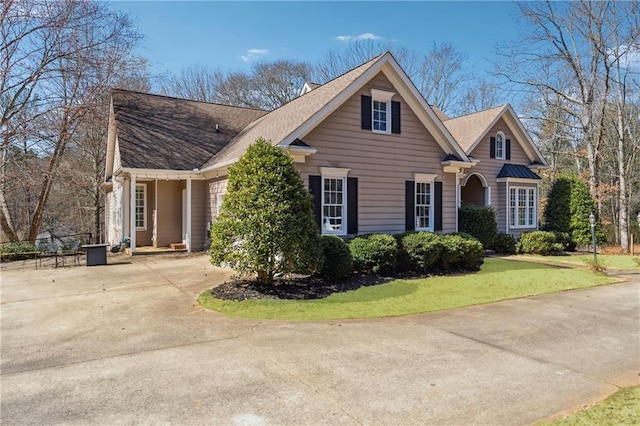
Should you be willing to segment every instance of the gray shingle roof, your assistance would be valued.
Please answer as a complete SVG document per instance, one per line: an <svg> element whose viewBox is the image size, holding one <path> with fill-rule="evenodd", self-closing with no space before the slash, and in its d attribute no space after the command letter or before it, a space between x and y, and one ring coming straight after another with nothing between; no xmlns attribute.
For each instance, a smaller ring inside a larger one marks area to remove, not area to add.
<svg viewBox="0 0 640 426"><path fill-rule="evenodd" d="M481 137L483 133L487 131L490 125L505 109L506 105L496 107L484 110L474 113L446 120L442 122L455 139L468 155L471 149L477 140Z"/></svg>
<svg viewBox="0 0 640 426"><path fill-rule="evenodd" d="M496 178L512 178L535 179L541 179L541 177L524 165L509 164L505 164L501 169Z"/></svg>
<svg viewBox="0 0 640 426"><path fill-rule="evenodd" d="M191 170L199 167L237 136L246 125L267 113L266 111L206 103L123 90L115 89L111 93L115 117L117 134L123 167L146 169Z"/></svg>

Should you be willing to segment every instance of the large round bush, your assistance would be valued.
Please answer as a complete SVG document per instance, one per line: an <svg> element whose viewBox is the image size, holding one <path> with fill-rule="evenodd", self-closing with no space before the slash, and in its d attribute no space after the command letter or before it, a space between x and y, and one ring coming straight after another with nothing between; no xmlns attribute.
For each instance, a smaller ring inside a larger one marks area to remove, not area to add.
<svg viewBox="0 0 640 426"><path fill-rule="evenodd" d="M370 235L357 237L350 241L349 246L350 251L353 257L354 266L356 270L376 274L390 274L395 270L397 263L397 257L398 249L396 240L393 236L384 234L372 234Z"/></svg>
<svg viewBox="0 0 640 426"><path fill-rule="evenodd" d="M437 264L443 251L441 239L439 235L429 232L418 232L407 234L403 236L400 242L401 246L400 250L406 260L406 265L407 269L420 273L426 273L432 271Z"/></svg>
<svg viewBox="0 0 640 426"><path fill-rule="evenodd" d="M322 266L319 273L322 276L329 279L336 279L345 277L352 274L353 266L353 259L348 244L343 240L336 236L327 235L321 237L321 247L323 258Z"/></svg>
<svg viewBox="0 0 640 426"><path fill-rule="evenodd" d="M517 244L517 249L518 253L547 255L562 250L562 245L556 242L556 237L553 232L543 231L534 231L522 234Z"/></svg>
<svg viewBox="0 0 640 426"><path fill-rule="evenodd" d="M442 252L439 265L440 269L447 271L456 271L477 270L482 265L484 256L483 245L479 241L474 238L470 239L459 235L452 234L441 236Z"/></svg>
<svg viewBox="0 0 640 426"><path fill-rule="evenodd" d="M510 234L502 233L498 233L495 238L490 248L494 250L497 254L510 255L516 253L516 244L514 238Z"/></svg>

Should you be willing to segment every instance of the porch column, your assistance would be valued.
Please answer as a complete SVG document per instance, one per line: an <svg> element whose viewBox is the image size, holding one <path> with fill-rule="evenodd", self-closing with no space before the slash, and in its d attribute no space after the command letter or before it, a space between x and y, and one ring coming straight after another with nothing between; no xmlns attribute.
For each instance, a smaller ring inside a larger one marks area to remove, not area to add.
<svg viewBox="0 0 640 426"><path fill-rule="evenodd" d="M130 214L130 254L133 254L135 252L136 242L136 176L132 174L130 181L130 210L129 208Z"/></svg>
<svg viewBox="0 0 640 426"><path fill-rule="evenodd" d="M190 176L186 182L186 216L187 214L186 222L186 237L185 235L186 242L187 252L192 252L191 241L191 231L192 233L191 227L192 219L191 221L192 211L192 182Z"/></svg>

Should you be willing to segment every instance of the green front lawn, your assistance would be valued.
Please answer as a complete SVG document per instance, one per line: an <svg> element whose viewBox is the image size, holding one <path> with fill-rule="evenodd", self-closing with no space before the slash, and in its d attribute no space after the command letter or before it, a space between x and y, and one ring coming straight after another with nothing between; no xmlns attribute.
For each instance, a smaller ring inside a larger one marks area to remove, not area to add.
<svg viewBox="0 0 640 426"><path fill-rule="evenodd" d="M615 279L586 270L554 267L538 263L487 258L479 272L462 275L433 277L408 280L401 279L380 285L360 288L354 291L334 294L324 299L314 300L276 300L268 299L239 301L227 301L214 298L208 290L199 297L198 302L205 308L224 313L230 316L264 319L299 320L323 320L357 318L374 318L430 312L527 296L595 286L612 283Z"/></svg>
<svg viewBox="0 0 640 426"><path fill-rule="evenodd" d="M570 255L550 256L528 255L522 255L514 256L514 258L527 260L542 261L552 263L587 266L589 262L593 260L593 254L588 255ZM597 257L599 263L602 262L605 267L608 268L622 270L636 270L640 269L640 264L636 262L640 261L640 256L620 255L611 255L599 254Z"/></svg>
<svg viewBox="0 0 640 426"><path fill-rule="evenodd" d="M640 424L640 386L621 389L602 402L592 407L555 420L538 423L539 426L543 426L569 425L574 426L585 425L636 425Z"/></svg>

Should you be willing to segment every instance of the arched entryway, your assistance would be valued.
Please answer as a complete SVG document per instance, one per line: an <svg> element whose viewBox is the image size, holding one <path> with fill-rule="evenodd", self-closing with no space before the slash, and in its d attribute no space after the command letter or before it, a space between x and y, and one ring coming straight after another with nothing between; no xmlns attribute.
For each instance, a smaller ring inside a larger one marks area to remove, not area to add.
<svg viewBox="0 0 640 426"><path fill-rule="evenodd" d="M485 206L489 205L489 189L485 179L482 175L474 173L474 174L469 175L464 183L461 187L461 205L464 206L470 205L479 206Z"/></svg>

